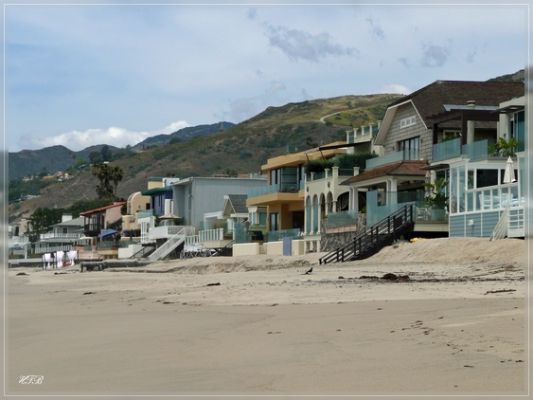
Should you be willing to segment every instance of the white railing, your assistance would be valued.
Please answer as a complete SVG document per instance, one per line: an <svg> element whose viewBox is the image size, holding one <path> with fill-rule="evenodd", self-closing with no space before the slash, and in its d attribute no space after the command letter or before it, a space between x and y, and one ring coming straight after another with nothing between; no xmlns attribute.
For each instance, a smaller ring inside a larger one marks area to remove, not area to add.
<svg viewBox="0 0 533 400"><path fill-rule="evenodd" d="M151 254L147 257L150 261L154 261L162 259L168 255L176 248L185 241L186 236L190 236L194 232L195 228L191 226L170 226L166 228L177 228L175 234L168 238L166 242L159 247Z"/></svg>
<svg viewBox="0 0 533 400"><path fill-rule="evenodd" d="M215 228L217 229L200 230L198 236L199 236L199 240L200 242L213 241L222 241L224 238L224 229L222 228Z"/></svg>
<svg viewBox="0 0 533 400"><path fill-rule="evenodd" d="M466 190L465 195L465 199L466 203L459 210L455 209L457 205L452 202L450 212L451 214L467 212L494 211L502 210L508 207L513 208L521 207L525 204L525 199L519 197L518 185L517 183L513 183Z"/></svg>
<svg viewBox="0 0 533 400"><path fill-rule="evenodd" d="M186 236L185 241L185 245L195 245L199 243L200 241L199 239L199 235L192 235L190 236Z"/></svg>
<svg viewBox="0 0 533 400"><path fill-rule="evenodd" d="M153 227L149 229L148 234L148 239L150 240L163 239L167 239L175 235L180 232L183 226L168 225L170 226L163 226Z"/></svg>
<svg viewBox="0 0 533 400"><path fill-rule="evenodd" d="M63 239L78 239L84 236L83 233L65 233L53 232L50 232L46 233L40 234L40 240Z"/></svg>

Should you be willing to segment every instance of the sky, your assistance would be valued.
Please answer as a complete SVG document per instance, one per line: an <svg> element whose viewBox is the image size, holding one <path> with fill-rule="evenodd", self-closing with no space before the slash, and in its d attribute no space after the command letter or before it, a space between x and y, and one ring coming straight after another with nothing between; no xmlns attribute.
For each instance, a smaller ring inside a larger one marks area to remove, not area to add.
<svg viewBox="0 0 533 400"><path fill-rule="evenodd" d="M5 9L5 108L6 139L9 152L61 144L76 151L91 145L105 143L121 147L135 144L151 135L172 132L184 127L221 121L242 122L270 106L327 97L381 93L409 93L439 79L458 80L484 80L523 69L527 62L527 9L523 6L391 6L321 6L313 5L205 6L27 5L7 5Z"/></svg>

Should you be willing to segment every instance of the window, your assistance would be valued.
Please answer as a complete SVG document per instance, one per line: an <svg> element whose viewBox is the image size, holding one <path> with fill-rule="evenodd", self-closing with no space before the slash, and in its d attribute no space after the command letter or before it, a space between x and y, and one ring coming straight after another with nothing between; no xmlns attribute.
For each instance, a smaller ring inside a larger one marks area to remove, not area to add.
<svg viewBox="0 0 533 400"><path fill-rule="evenodd" d="M407 117L400 120L400 129L406 128L407 127L412 126L416 124L416 117L414 116L409 116L411 117Z"/></svg>
<svg viewBox="0 0 533 400"><path fill-rule="evenodd" d="M459 130L454 130L444 129L442 133L442 141L452 140L461 136L461 134Z"/></svg>
<svg viewBox="0 0 533 400"><path fill-rule="evenodd" d="M420 156L420 137L416 137L408 139L398 142L398 149L403 152L403 160L418 160Z"/></svg>
<svg viewBox="0 0 533 400"><path fill-rule="evenodd" d="M477 188L479 188L498 185L498 170L494 169L476 169L476 178Z"/></svg>
<svg viewBox="0 0 533 400"><path fill-rule="evenodd" d="M276 185L280 183L280 169L274 169L270 171L271 175L271 185Z"/></svg>
<svg viewBox="0 0 533 400"><path fill-rule="evenodd" d="M278 213L271 213L270 216L270 231L276 231L279 229L278 224Z"/></svg>

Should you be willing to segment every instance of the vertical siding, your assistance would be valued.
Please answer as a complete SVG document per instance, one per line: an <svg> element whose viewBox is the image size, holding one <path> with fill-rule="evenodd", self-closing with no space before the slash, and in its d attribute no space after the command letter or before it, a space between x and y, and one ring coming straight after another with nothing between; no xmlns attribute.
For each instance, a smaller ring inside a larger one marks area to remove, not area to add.
<svg viewBox="0 0 533 400"><path fill-rule="evenodd" d="M384 144L385 154L392 152L397 151L397 143L400 141L418 136L420 136L420 156L422 159L431 161L432 153L432 133L431 129L426 129L423 123L412 104L408 103L399 107L397 110ZM412 116L416 116L416 123L415 125L400 129L400 120Z"/></svg>

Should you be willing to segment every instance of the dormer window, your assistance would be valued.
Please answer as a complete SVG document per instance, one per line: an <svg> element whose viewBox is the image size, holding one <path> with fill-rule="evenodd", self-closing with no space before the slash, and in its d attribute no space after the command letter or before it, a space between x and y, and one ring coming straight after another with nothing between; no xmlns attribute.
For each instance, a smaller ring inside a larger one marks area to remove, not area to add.
<svg viewBox="0 0 533 400"><path fill-rule="evenodd" d="M416 117L414 116L409 116L411 117L407 117L400 120L400 129L406 128L412 126L416 124Z"/></svg>

